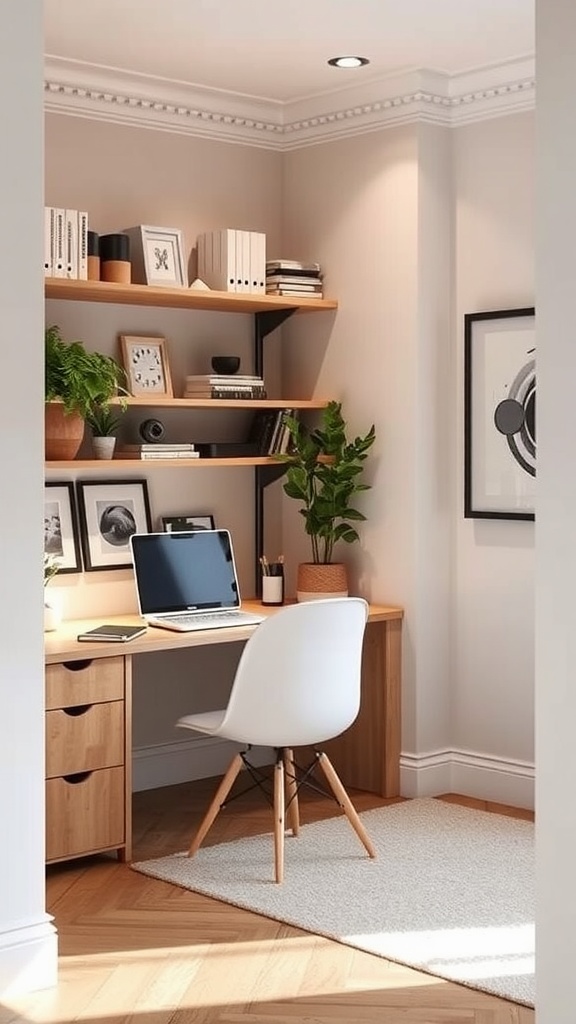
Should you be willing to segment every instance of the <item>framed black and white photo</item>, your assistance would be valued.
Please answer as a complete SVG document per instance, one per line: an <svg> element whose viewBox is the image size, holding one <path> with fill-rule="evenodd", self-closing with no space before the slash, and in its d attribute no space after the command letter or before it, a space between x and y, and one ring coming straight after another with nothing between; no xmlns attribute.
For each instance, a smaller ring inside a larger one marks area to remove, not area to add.
<svg viewBox="0 0 576 1024"><path fill-rule="evenodd" d="M215 522L214 517L210 514L189 515L179 515L165 516L161 518L162 527L165 532L177 532L197 530L210 530L215 529Z"/></svg>
<svg viewBox="0 0 576 1024"><path fill-rule="evenodd" d="M172 397L173 393L165 338L161 336L136 336L120 334L120 340L122 360L127 377L129 391L132 396L137 397L150 395Z"/></svg>
<svg viewBox="0 0 576 1024"><path fill-rule="evenodd" d="M44 553L50 555L58 562L58 573L77 573L81 571L80 544L73 483L50 482L45 484L44 511Z"/></svg>
<svg viewBox="0 0 576 1024"><path fill-rule="evenodd" d="M77 483L81 530L81 536L85 569L91 571L132 567L129 538L135 533L149 533L152 528L147 484L146 480L116 480L106 481L81 481Z"/></svg>
<svg viewBox="0 0 576 1024"><path fill-rule="evenodd" d="M179 229L144 225L124 230L130 239L130 250L133 282L156 286L179 287L187 287L187 276L185 269L182 233Z"/></svg>
<svg viewBox="0 0 576 1024"><path fill-rule="evenodd" d="M533 520L535 516L536 428L535 309L525 308L465 314L465 407L464 411L465 455L465 518L476 518Z"/></svg>

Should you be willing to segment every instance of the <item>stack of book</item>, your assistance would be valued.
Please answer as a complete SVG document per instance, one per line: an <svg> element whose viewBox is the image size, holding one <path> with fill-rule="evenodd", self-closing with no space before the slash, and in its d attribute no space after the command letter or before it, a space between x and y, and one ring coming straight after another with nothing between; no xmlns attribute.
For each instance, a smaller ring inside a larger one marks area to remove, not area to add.
<svg viewBox="0 0 576 1024"><path fill-rule="evenodd" d="M316 262L308 263L298 261L277 259L266 262L266 293L279 296L314 297L323 298L321 266Z"/></svg>
<svg viewBox="0 0 576 1024"><path fill-rule="evenodd" d="M263 378L258 376L248 375L201 374L186 376L184 398L197 399L205 398L222 399L245 399L249 400L267 398Z"/></svg>
<svg viewBox="0 0 576 1024"><path fill-rule="evenodd" d="M277 410L260 410L254 415L247 443L254 444L257 454L261 456L270 456L276 454L289 452L290 435L286 421L287 417L296 418L298 414L296 409L289 408Z"/></svg>
<svg viewBox="0 0 576 1024"><path fill-rule="evenodd" d="M125 444L119 447L115 454L115 458L148 460L161 459L193 459L199 457L199 453L193 443L173 443L156 442L150 443Z"/></svg>

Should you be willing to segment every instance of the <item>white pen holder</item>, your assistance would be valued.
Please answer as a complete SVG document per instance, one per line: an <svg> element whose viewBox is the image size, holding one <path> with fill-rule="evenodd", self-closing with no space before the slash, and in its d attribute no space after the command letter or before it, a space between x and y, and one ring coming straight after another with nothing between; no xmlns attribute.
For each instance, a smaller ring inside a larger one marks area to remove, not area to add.
<svg viewBox="0 0 576 1024"><path fill-rule="evenodd" d="M282 605L284 602L284 583L283 566L280 564L273 563L268 566L270 573L262 575L262 604L267 605Z"/></svg>

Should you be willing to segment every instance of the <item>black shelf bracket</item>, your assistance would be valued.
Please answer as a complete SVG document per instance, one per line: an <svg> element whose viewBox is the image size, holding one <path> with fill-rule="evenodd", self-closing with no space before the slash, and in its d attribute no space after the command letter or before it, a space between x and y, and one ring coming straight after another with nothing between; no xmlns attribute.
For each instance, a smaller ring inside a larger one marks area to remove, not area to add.
<svg viewBox="0 0 576 1024"><path fill-rule="evenodd" d="M266 487L284 475L288 464L280 462L276 465L255 466L255 493L254 498L255 518L255 590L257 597L261 597L261 573L260 558L264 553L264 492Z"/></svg>
<svg viewBox="0 0 576 1024"><path fill-rule="evenodd" d="M261 598L261 572L260 559L264 552L264 490L267 486L285 473L286 465L280 462L277 466L255 466L255 503L255 591L257 596ZM295 312L294 308L258 312L254 314L254 347L253 351L254 375L264 377L264 355L263 342L265 337L280 326Z"/></svg>
<svg viewBox="0 0 576 1024"><path fill-rule="evenodd" d="M258 376L264 376L264 371L263 341L266 336L284 323L295 311L292 307L284 310L275 310L260 312L254 314L254 374Z"/></svg>

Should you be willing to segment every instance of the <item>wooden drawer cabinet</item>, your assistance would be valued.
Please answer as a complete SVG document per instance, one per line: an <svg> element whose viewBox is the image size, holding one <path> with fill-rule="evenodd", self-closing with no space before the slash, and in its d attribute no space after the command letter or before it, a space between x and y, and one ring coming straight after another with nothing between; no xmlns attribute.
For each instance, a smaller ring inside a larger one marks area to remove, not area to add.
<svg viewBox="0 0 576 1024"><path fill-rule="evenodd" d="M129 656L118 656L47 665L46 670L46 860L50 862L116 849L123 860L130 856L130 804L131 800L130 743L130 680L131 660Z"/></svg>
<svg viewBox="0 0 576 1024"><path fill-rule="evenodd" d="M124 767L116 767L107 769L50 779L46 782L46 811L47 821L46 844L46 858L49 862L121 847L125 841L124 804Z"/></svg>

